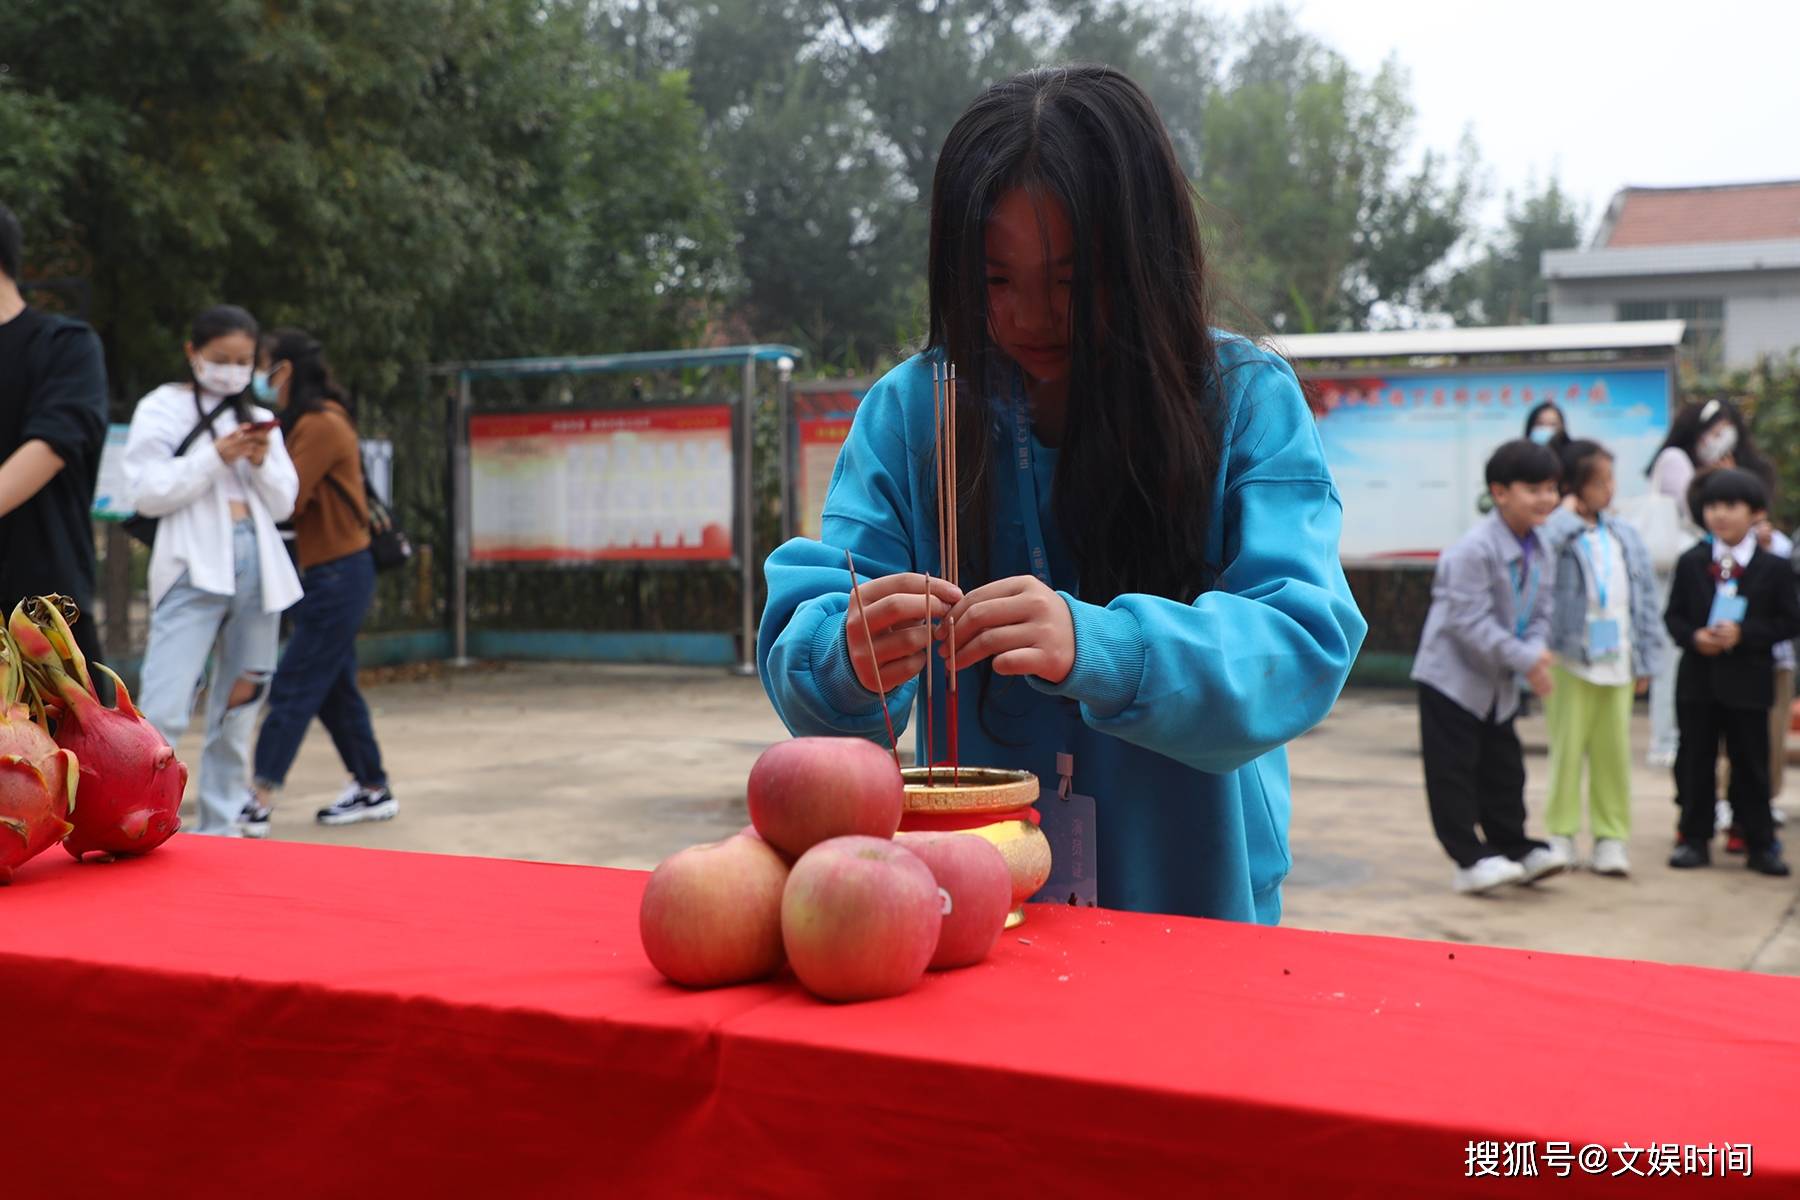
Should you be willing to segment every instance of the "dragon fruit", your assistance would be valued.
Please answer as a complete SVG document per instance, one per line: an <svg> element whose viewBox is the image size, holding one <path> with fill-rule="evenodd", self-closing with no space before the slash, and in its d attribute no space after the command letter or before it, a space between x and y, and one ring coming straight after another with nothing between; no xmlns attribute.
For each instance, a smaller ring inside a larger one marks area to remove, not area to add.
<svg viewBox="0 0 1800 1200"><path fill-rule="evenodd" d="M109 856L146 854L180 829L178 811L186 786L187 770L164 739L136 709L123 682L104 664L92 664L112 680L118 694L116 707L103 706L56 597L44 597L22 603L13 613L7 628L38 697L45 704L61 704L54 739L78 766L79 782L72 828L63 845L78 861L91 852Z"/></svg>
<svg viewBox="0 0 1800 1200"><path fill-rule="evenodd" d="M63 838L73 827L67 819L75 805L78 771L77 755L58 747L30 707L20 701L27 692L22 668L10 645L0 646L5 653L4 694L0 696L0 884L9 883L14 869Z"/></svg>

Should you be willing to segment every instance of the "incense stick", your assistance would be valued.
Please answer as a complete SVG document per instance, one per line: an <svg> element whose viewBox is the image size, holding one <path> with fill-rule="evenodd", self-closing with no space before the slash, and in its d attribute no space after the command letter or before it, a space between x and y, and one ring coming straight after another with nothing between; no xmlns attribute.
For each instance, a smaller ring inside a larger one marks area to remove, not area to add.
<svg viewBox="0 0 1800 1200"><path fill-rule="evenodd" d="M875 650L872 633L868 625L851 552L846 548L846 559L850 574L852 599L858 618L862 622L879 695L890 747L897 769L901 766L895 733L888 708L885 687L881 677L880 665Z"/></svg>
<svg viewBox="0 0 1800 1200"><path fill-rule="evenodd" d="M947 456L947 523L949 531L949 557L944 566L952 585L960 587L960 537L957 474L956 371L954 361L947 364L945 397ZM958 718L958 669L955 619L949 619L948 623L948 655L947 740L953 775L953 786L960 785L960 764Z"/></svg>
<svg viewBox="0 0 1800 1200"><path fill-rule="evenodd" d="M932 625L930 614L932 576L928 570L925 575L925 624L928 634L924 672L924 732L926 748L927 787L934 785L934 774L935 754L933 742L932 687L933 666Z"/></svg>

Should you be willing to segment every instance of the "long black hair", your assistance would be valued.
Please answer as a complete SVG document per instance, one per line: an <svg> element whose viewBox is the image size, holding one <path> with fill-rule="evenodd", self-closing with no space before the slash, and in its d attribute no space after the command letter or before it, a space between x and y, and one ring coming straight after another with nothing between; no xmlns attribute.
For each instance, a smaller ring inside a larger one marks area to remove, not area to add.
<svg viewBox="0 0 1800 1200"><path fill-rule="evenodd" d="M237 305L222 304L206 308L194 318L190 328L189 342L197 353L216 339L238 333L246 334L254 346L260 333L258 323L249 311ZM232 408L240 423L249 423L253 418L249 386L230 398ZM202 391L191 362L185 364L197 409L203 409Z"/></svg>
<svg viewBox="0 0 1800 1200"><path fill-rule="evenodd" d="M1552 450L1561 453L1571 440L1567 426L1567 416L1556 402L1547 401L1538 404L1530 410L1525 420L1523 437L1530 439L1539 417L1547 412L1554 412L1558 419L1558 429L1548 444Z"/></svg>
<svg viewBox="0 0 1800 1200"><path fill-rule="evenodd" d="M1680 449L1698 469L1697 445L1705 433L1722 422L1729 422L1737 432L1737 443L1731 453L1738 467L1757 475L1767 488L1774 491L1776 480L1774 468L1762 454L1740 409L1729 399L1721 396L1703 401L1691 401L1683 405L1672 421L1666 437L1646 468L1646 476L1653 471L1656 458L1666 449Z"/></svg>
<svg viewBox="0 0 1800 1200"><path fill-rule="evenodd" d="M1195 197L1152 101L1132 80L1110 67L1081 65L1028 71L984 90L954 125L941 150L933 182L929 247L929 351L947 355L959 372L958 518L973 573L986 572L996 429L990 397L1008 395L1013 366L991 340L986 305L985 227L1000 197L1016 187L1061 204L1074 231L1071 359L1065 433L1054 485L1056 518L1076 561L1082 598L1101 604L1125 592L1150 593L1188 603L1211 585L1218 569L1205 558L1210 500L1220 464L1223 404L1217 346L1211 330L1212 302Z"/></svg>
<svg viewBox="0 0 1800 1200"><path fill-rule="evenodd" d="M272 372L281 362L289 365L290 375L287 385L287 402L279 415L284 437L291 436L294 425L305 415L322 411L327 401L338 402L354 425L354 416L349 398L335 380L324 354L322 343L304 330L293 328L284 328L270 332L263 346Z"/></svg>

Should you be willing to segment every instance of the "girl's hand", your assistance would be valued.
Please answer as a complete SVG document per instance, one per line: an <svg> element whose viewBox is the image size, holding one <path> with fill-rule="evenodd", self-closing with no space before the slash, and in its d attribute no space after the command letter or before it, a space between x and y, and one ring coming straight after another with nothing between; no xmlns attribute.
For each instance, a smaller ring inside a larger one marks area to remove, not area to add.
<svg viewBox="0 0 1800 1200"><path fill-rule="evenodd" d="M900 573L858 583L861 611L852 597L845 628L847 650L860 685L871 694L882 693L919 674L925 667L932 634L927 614L926 576L915 573ZM932 577L929 618L942 618L963 596L959 588L943 580ZM876 657L869 657L871 634Z"/></svg>
<svg viewBox="0 0 1800 1200"><path fill-rule="evenodd" d="M1635 682L1635 695L1640 696L1644 696L1648 693L1651 681L1649 677L1638 677Z"/></svg>
<svg viewBox="0 0 1800 1200"><path fill-rule="evenodd" d="M1573 514L1579 515L1579 497L1572 491L1569 495L1565 496L1560 503L1560 507L1564 510Z"/></svg>
<svg viewBox="0 0 1800 1200"><path fill-rule="evenodd" d="M229 464L251 455L257 436L245 428L240 427L229 434L219 438L214 443L215 449L222 461ZM266 450L266 437L263 443Z"/></svg>
<svg viewBox="0 0 1800 1200"><path fill-rule="evenodd" d="M958 670L992 657L994 670L1001 675L1032 675L1054 685L1062 682L1072 669L1075 649L1072 613L1062 596L1030 575L994 581L963 597L938 626L939 654L948 662L950 621L956 624Z"/></svg>
<svg viewBox="0 0 1800 1200"><path fill-rule="evenodd" d="M266 432L251 435L251 444L246 456L255 468L263 465L267 457L269 446L269 437Z"/></svg>
<svg viewBox="0 0 1800 1200"><path fill-rule="evenodd" d="M1754 530L1760 549L1768 550L1772 544L1773 534L1773 526L1769 520L1765 519L1756 524Z"/></svg>

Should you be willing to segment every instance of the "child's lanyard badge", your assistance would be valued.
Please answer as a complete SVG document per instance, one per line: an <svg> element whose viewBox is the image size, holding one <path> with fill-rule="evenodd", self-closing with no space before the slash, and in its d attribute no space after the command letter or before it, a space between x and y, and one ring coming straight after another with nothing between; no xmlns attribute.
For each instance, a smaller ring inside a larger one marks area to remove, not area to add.
<svg viewBox="0 0 1800 1200"><path fill-rule="evenodd" d="M1040 825L1053 851L1051 872L1044 887L1030 899L1034 902L1097 906L1097 881L1096 800L1073 791L1075 733L1083 726L1075 702L1065 699L1060 702L1064 711L1063 748L1056 756L1058 783L1054 797L1039 800ZM1026 538L1032 574L1047 587L1053 587L1038 507L1030 419L1018 375L1013 386L1014 460L1021 520Z"/></svg>
<svg viewBox="0 0 1800 1200"><path fill-rule="evenodd" d="M1580 543L1589 564L1595 582L1595 597L1602 615L1587 621L1587 658L1592 661L1616 657L1622 649L1620 621L1607 614L1611 575L1611 540L1601 519L1593 531L1581 534Z"/></svg>

